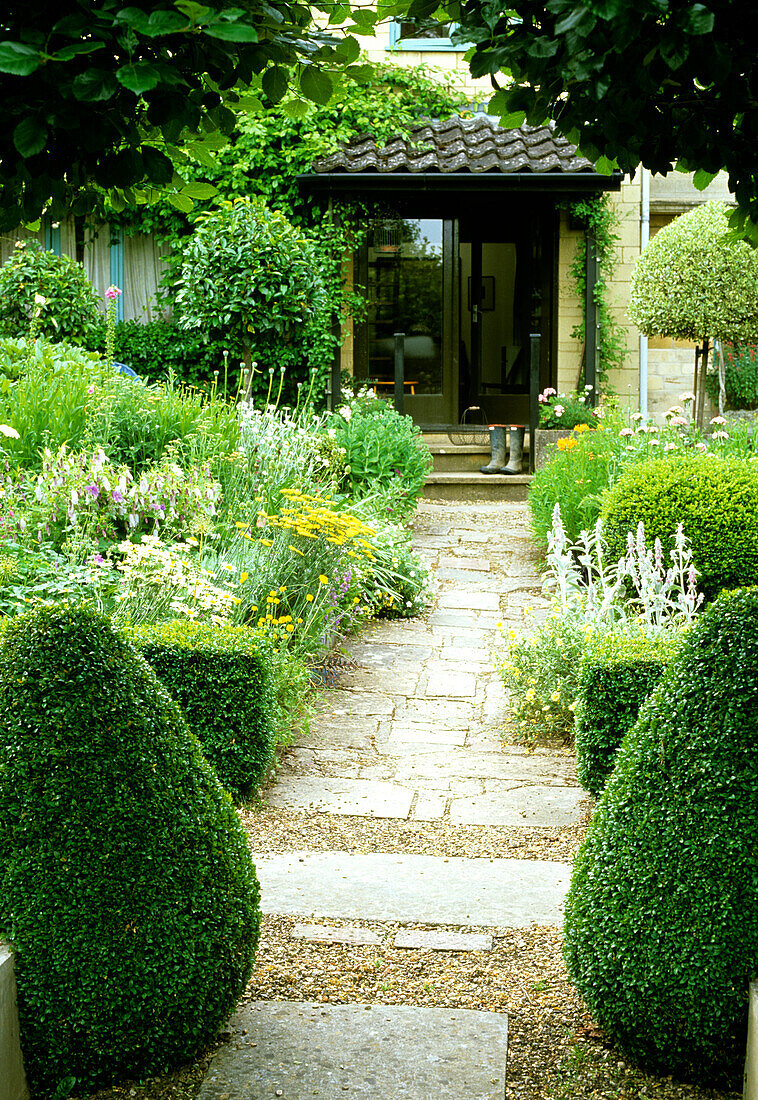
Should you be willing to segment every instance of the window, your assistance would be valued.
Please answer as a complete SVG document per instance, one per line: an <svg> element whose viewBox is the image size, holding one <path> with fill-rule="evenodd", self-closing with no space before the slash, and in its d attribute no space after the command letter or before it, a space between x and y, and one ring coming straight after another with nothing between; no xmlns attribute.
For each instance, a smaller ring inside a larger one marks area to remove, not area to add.
<svg viewBox="0 0 758 1100"><path fill-rule="evenodd" d="M452 43L451 36L457 25L453 23L444 23L434 19L416 20L394 20L390 25L390 49L395 50L434 51L463 51L467 49L466 44Z"/></svg>

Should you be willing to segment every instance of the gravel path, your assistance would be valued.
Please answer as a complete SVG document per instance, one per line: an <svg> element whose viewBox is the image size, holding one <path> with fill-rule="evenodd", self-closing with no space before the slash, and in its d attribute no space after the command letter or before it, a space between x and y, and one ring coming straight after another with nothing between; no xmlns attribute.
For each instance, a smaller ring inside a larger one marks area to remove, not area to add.
<svg viewBox="0 0 758 1100"><path fill-rule="evenodd" d="M389 854L475 860L531 860L558 866L571 863L592 807L576 784L572 755L559 748L530 753L510 742L507 711L494 667L498 622L518 625L527 606L537 616L545 611L524 504L421 504L414 523L416 544L433 570L437 584L436 603L424 620L375 624L344 649L349 659L336 689L325 690L309 735L298 739L284 757L262 807L241 813L254 852L266 858L294 853L305 863L310 853ZM557 926L497 927L480 922L462 911L457 924L341 919L316 911L303 938L303 918L284 912L265 915L256 968L244 1000L432 1006L509 1014L505 1100L728 1100L726 1095L641 1074L607 1043L568 982L561 954L562 936ZM198 1095L211 1051L203 1059L166 1077L98 1093L97 1099L189 1100ZM491 950L462 951L396 947L397 932L412 930L475 933L491 937ZM322 942L343 935L349 926L372 943Z"/></svg>

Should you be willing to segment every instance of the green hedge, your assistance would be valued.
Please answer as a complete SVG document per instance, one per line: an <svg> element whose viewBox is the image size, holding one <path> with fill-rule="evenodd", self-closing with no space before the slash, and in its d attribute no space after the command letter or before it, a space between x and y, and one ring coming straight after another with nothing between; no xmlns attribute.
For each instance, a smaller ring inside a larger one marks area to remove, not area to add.
<svg viewBox="0 0 758 1100"><path fill-rule="evenodd" d="M601 637L589 649L584 656L580 675L575 728L575 738L578 778L582 786L596 798L601 793L614 766L617 753L625 734L636 722L640 708L655 687L676 652L680 638L667 636L651 639L642 634L631 637L612 634Z"/></svg>
<svg viewBox="0 0 758 1100"><path fill-rule="evenodd" d="M627 532L635 532L639 521L643 522L648 545L660 537L664 550L669 551L678 524L682 522L685 535L690 539L694 564L700 575L698 586L710 600L720 591L758 583L758 464L735 458L721 459L711 455L690 455L648 461L627 470L607 494L601 514L607 547L606 560L614 561L625 553Z"/></svg>
<svg viewBox="0 0 758 1100"><path fill-rule="evenodd" d="M139 1076L191 1058L211 1040L233 1009L250 976L259 934L259 890L246 838L228 795L223 791L179 711L145 661L108 620L88 609L50 605L23 615L7 625L0 650L0 704L5 719L0 734L0 932L15 948L23 1052L35 1100L44 1100L75 1086L81 1094L118 1078Z"/></svg>
<svg viewBox="0 0 758 1100"><path fill-rule="evenodd" d="M170 695L180 704L191 730L201 743L204 753L224 786L237 801L247 797L261 785L272 763L276 741L267 664L257 645L254 632L247 628L176 621L132 629L129 633Z"/></svg>
<svg viewBox="0 0 758 1100"><path fill-rule="evenodd" d="M758 711L758 587L721 594L688 632L677 656L624 740L615 766L576 859L565 915L565 955L570 976L604 1031L647 1070L694 1079L698 1084L740 1082L745 1052L748 982L758 971L758 754L756 750L756 715Z"/></svg>

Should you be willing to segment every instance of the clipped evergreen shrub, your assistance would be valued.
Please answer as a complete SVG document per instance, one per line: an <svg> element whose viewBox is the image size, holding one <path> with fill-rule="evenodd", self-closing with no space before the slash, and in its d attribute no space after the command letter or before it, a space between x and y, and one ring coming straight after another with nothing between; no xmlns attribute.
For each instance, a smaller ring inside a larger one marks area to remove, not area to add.
<svg viewBox="0 0 758 1100"><path fill-rule="evenodd" d="M253 631L246 627L176 621L136 628L129 633L170 695L180 704L191 730L200 741L203 751L225 788L238 800L250 795L263 781L273 760L276 739L268 668Z"/></svg>
<svg viewBox="0 0 758 1100"><path fill-rule="evenodd" d="M739 1081L744 1058L748 982L758 971L758 755L754 746L758 707L758 588L722 593L688 633L677 656L622 743L617 762L576 859L565 915L565 956L571 978L606 1033L646 1069L707 1082Z"/></svg>
<svg viewBox="0 0 758 1100"><path fill-rule="evenodd" d="M228 795L222 789L178 709L135 648L102 617L88 609L50 605L21 616L7 626L0 651L0 703L5 718L0 734L0 933L15 946L23 1050L35 1100L52 1097L62 1079L72 1078L81 1093L120 1076L135 1076L189 1058L207 1043L231 1012L250 975L259 933L259 891L245 836Z"/></svg>
<svg viewBox="0 0 758 1100"><path fill-rule="evenodd" d="M578 778L583 788L596 797L601 793L614 766L617 753L624 736L636 721L641 707L660 679L677 649L681 636L663 635L651 638L641 633L632 636L615 634L601 635L589 646L583 658L579 681L575 730L575 740Z"/></svg>
<svg viewBox="0 0 758 1100"><path fill-rule="evenodd" d="M738 458L719 458L713 455L677 455L642 463L629 468L607 493L601 515L607 547L607 561L623 556L628 532L635 532L639 522L643 522L648 545L659 537L666 552L672 547L677 526L680 522L691 543L693 562L700 575L697 585L710 600L721 590L758 583L758 465Z"/></svg>

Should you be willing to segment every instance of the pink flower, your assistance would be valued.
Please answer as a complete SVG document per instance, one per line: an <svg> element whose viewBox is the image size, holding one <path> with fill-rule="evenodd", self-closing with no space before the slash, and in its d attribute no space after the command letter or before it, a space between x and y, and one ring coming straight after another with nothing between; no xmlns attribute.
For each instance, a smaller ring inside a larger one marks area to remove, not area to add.
<svg viewBox="0 0 758 1100"><path fill-rule="evenodd" d="M670 423L671 426L681 426L685 427L688 426L689 421L685 418L681 416L675 416L671 418Z"/></svg>
<svg viewBox="0 0 758 1100"><path fill-rule="evenodd" d="M709 423L712 425L725 426L726 422L725 418L721 416L716 416L711 419Z"/></svg>
<svg viewBox="0 0 758 1100"><path fill-rule="evenodd" d="M621 437L630 436L634 434L632 429L630 427L626 427L621 430L619 434Z"/></svg>
<svg viewBox="0 0 758 1100"><path fill-rule="evenodd" d="M553 396L557 394L557 391L553 388L546 388L543 392L543 396L546 398L550 396Z"/></svg>
<svg viewBox="0 0 758 1100"><path fill-rule="evenodd" d="M707 446L704 442L700 441L696 443L695 447L699 452L703 452L707 450Z"/></svg>
<svg viewBox="0 0 758 1100"><path fill-rule="evenodd" d="M105 297L110 301L116 300L122 293L122 290L114 285L110 285L105 292Z"/></svg>
<svg viewBox="0 0 758 1100"><path fill-rule="evenodd" d="M564 406L560 405L556 405L553 407L553 411L556 417L560 418L563 414L564 410Z"/></svg>
<svg viewBox="0 0 758 1100"><path fill-rule="evenodd" d="M95 390L95 389L94 385L92 385L88 387L87 392L89 394L93 394Z"/></svg>
<svg viewBox="0 0 758 1100"><path fill-rule="evenodd" d="M544 395L546 394L539 394L538 397L538 402L542 404L547 404L548 400L548 398Z"/></svg>

